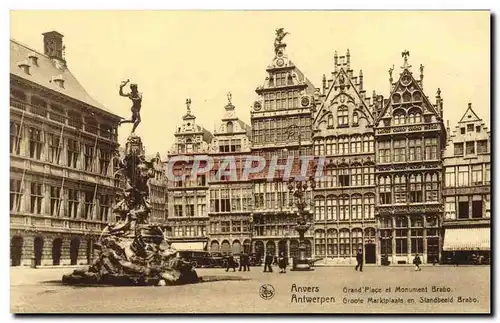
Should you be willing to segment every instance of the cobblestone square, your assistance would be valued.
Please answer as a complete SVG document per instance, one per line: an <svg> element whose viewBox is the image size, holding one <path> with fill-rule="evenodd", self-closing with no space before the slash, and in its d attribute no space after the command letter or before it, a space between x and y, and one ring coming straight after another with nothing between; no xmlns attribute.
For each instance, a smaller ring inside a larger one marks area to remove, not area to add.
<svg viewBox="0 0 500 323"><path fill-rule="evenodd" d="M289 272L281 275L277 269L272 273L262 273L262 267L252 267L250 272L226 272L222 269L197 269L199 276L217 278L222 280L190 285L165 287L81 287L65 286L56 282L64 273L72 272L72 268L42 269L11 269L11 311L17 313L261 313L365 313L369 312L436 313L488 313L490 309L490 267L471 267L427 266L417 273L409 266L379 267L367 266L362 273L355 271L353 267L317 267L313 272ZM260 296L261 285L270 284L274 289L274 294L267 300ZM448 300L452 297L453 303L420 303L420 297ZM427 292L403 292L407 288L427 288ZM226 277L241 277L243 280L224 280ZM391 294L385 291L388 286L392 289ZM409 303L411 297L416 303ZM397 303L400 298L404 303ZM437 291L432 293L433 286ZM399 292L394 291L399 287Z"/></svg>

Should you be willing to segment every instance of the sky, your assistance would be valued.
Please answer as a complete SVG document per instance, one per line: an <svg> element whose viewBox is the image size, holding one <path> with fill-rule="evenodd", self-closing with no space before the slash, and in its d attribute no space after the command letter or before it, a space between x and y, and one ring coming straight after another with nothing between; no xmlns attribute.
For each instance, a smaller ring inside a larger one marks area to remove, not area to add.
<svg viewBox="0 0 500 323"><path fill-rule="evenodd" d="M453 128L465 112L468 102L490 128L490 13L486 11L260 11L159 11L11 11L10 37L43 53L42 33L55 30L63 34L68 67L89 93L109 110L123 117L130 118L130 101L118 95L118 86L122 80L128 79L137 84L143 95L141 115L142 121L136 132L144 141L147 155L159 152L163 158L174 142L174 129L182 123L181 117L186 113L185 98L192 100L191 109L198 123L212 132L223 116L228 92L232 92L232 101L240 118L250 125L250 108L256 97L255 88L264 82L266 71L274 56L273 42L276 28L282 27L291 34L285 37L289 57L317 88L321 87L322 74L330 75L333 70L333 58L335 50L342 56L349 48L351 56L351 66L356 73L363 70L365 88L369 97L374 89L385 97L389 95L389 70L394 64L396 72L403 63L401 51L410 50L409 62L415 75L418 79L420 63L424 65L424 92L434 104L438 86L444 101L444 117ZM130 123L119 128L119 142L123 145L131 129Z"/></svg>

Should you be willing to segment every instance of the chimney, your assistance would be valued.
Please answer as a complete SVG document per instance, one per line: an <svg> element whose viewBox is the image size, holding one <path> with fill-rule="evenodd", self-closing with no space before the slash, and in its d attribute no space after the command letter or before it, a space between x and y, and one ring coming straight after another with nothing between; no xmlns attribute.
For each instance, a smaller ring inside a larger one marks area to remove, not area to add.
<svg viewBox="0 0 500 323"><path fill-rule="evenodd" d="M48 56L49 58L54 59L61 60L59 61L65 62L63 54L64 48L63 44L63 40L62 40L64 36L56 31L52 31L41 34L44 36L44 54Z"/></svg>

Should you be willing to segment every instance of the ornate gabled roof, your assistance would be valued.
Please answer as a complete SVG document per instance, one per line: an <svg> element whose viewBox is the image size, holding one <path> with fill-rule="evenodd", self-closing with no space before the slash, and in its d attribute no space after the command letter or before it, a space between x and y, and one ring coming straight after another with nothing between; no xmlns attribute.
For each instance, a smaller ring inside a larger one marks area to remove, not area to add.
<svg viewBox="0 0 500 323"><path fill-rule="evenodd" d="M409 69L411 68L407 61L407 57L409 54L406 50L403 54L405 61L401 69L403 69L397 82L393 84L391 93L382 110L378 115L375 121L376 126L381 119L392 117L392 115L388 115L387 112L390 106L415 102L422 102L424 106L421 107L424 114L431 113L436 116L437 120L441 120L442 116L438 112L435 107L424 93L419 81L414 78L412 73ZM438 97L440 100L440 91L438 88Z"/></svg>
<svg viewBox="0 0 500 323"><path fill-rule="evenodd" d="M352 98L351 93L353 92L359 100L359 103L362 104L362 108L366 118L372 123L373 121L373 117L372 113L366 104L365 99L363 98L358 90L358 85L354 84L353 80L349 75L346 70L342 67L335 73L335 77L332 83L329 87L328 91L320 107L316 113L314 117L313 124L314 124L321 120L325 116L324 112L333 100L334 101L339 95L343 94L352 99L352 101L356 102L355 98ZM360 76L362 77L362 72L360 72Z"/></svg>
<svg viewBox="0 0 500 323"><path fill-rule="evenodd" d="M482 121L482 119L478 117L478 115L473 111L471 102L470 104L469 102L468 107L464 114L460 120L459 123L467 123L471 122Z"/></svg>
<svg viewBox="0 0 500 323"><path fill-rule="evenodd" d="M107 109L99 102L90 96L68 68L65 62L52 59L45 55L11 38L10 43L10 74L14 76L33 83L63 95L79 101L103 111L114 116L119 117ZM23 70L23 66L29 67L29 71Z"/></svg>
<svg viewBox="0 0 500 323"><path fill-rule="evenodd" d="M235 110L235 107L232 102L232 94L229 92L227 96L228 98L228 104L224 106L225 111L224 115L221 120L222 121L219 126L214 132L214 136L220 136L227 135L231 136L235 134L240 134L242 133L249 137L251 136L251 127L237 117ZM232 132L228 132L227 126L230 121L233 125Z"/></svg>

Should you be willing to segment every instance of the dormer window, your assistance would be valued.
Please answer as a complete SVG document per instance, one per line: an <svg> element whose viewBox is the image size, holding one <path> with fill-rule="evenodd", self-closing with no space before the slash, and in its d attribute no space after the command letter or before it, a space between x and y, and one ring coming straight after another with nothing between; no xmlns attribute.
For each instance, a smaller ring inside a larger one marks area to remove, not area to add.
<svg viewBox="0 0 500 323"><path fill-rule="evenodd" d="M31 64L35 66L38 66L38 57L33 55L31 55L28 57Z"/></svg>
<svg viewBox="0 0 500 323"><path fill-rule="evenodd" d="M233 133L234 129L233 128L233 123L231 122L227 122L227 133Z"/></svg>
<svg viewBox="0 0 500 323"><path fill-rule="evenodd" d="M56 84L58 87L63 88L64 88L64 80L62 76L63 75L58 75L60 76L56 76L52 78L52 82Z"/></svg>
<svg viewBox="0 0 500 323"><path fill-rule="evenodd" d="M29 75L30 73L30 66L27 61L23 61L18 64L19 67L24 73Z"/></svg>

